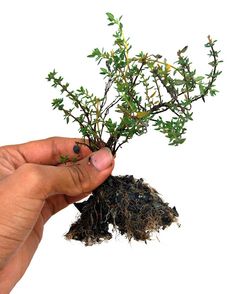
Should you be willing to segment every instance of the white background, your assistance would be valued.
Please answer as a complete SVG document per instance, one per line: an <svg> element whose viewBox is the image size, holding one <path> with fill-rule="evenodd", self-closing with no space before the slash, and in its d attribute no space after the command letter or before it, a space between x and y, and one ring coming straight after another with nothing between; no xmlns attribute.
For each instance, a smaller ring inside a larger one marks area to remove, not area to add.
<svg viewBox="0 0 235 294"><path fill-rule="evenodd" d="M49 221L45 228L44 238L26 274L13 291L14 294L69 293L137 293L191 294L206 293L235 293L234 276L234 204L234 110L235 106L234 87L234 10L231 5L233 1L201 1L171 0L165 1L98 1L46 0L0 1L0 145L11 144L52 136L78 136L77 126L66 125L61 114L51 109L51 99L60 94L51 89L45 78L49 71L56 68L74 88L83 85L89 88L97 94L102 93L103 85L95 63L85 57L95 47L111 48L113 27L107 27L105 12L109 11L118 16L123 15L123 21L136 53L140 50L163 54L174 61L177 50L186 45L190 46L189 53L196 67L203 73L208 71L206 51L203 47L208 34L217 39L223 61L223 74L217 83L220 93L215 97L208 98L206 105L199 101L194 108L194 121L189 125L186 143L179 147L170 147L162 134L153 133L136 139L119 152L114 174L133 174L137 177L142 177L157 188L167 202L176 206L180 214L181 229L174 225L158 235L160 242L154 241L145 244L134 242L130 244L124 239L120 237L101 245L86 247L75 241L68 242L62 237L77 214L76 209L72 206L59 213Z"/></svg>

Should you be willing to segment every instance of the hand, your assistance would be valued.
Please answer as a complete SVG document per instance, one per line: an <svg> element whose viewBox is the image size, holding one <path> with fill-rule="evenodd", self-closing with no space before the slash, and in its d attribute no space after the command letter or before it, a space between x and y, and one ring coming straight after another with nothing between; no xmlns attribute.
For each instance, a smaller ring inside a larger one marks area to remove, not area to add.
<svg viewBox="0 0 235 294"><path fill-rule="evenodd" d="M43 226L51 216L68 205L81 199L97 187L111 174L114 164L114 159L109 149L105 148L93 153L84 145L80 145L79 160L75 165L68 166L62 165L58 165L58 161L61 155L68 155L73 158L76 155L73 150L76 139L56 138L52 138L44 140L36 141L12 146L0 147L0 293L3 294L9 293L10 291L23 275L29 264L41 240L43 231Z"/></svg>

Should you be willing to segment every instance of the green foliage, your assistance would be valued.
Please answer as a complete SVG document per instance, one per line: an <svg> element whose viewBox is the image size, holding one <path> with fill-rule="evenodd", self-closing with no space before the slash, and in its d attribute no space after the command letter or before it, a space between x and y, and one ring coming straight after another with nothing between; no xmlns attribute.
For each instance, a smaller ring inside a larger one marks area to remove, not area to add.
<svg viewBox="0 0 235 294"><path fill-rule="evenodd" d="M52 82L52 86L59 89L62 97L56 98L52 101L53 108L62 111L66 122L78 122L80 132L84 138L88 140L92 150L97 150L106 145L115 154L120 147L135 135L141 135L147 132L148 127L152 125L157 130L166 135L170 145L179 145L185 141L186 123L192 119L192 103L198 100L205 101L206 95L215 96L217 92L215 85L216 79L222 73L217 68L221 61L218 57L220 52L215 49L215 41L209 36L205 46L209 51L209 73L205 75L198 75L186 53L188 48L187 46L177 52L177 59L172 65L159 54L152 54L141 52L134 56L130 56L131 45L124 35L121 17L115 19L114 14L107 12L108 26L115 26L116 30L113 35L114 43L111 52L96 48L87 56L94 59L100 67L100 73L105 81L104 93L102 97L97 97L82 86L76 90L71 90L68 83L54 70L48 74L47 80ZM66 108L63 103L65 98L71 101L71 108ZM108 95L111 88L116 89L116 95L111 97ZM113 110L117 111L117 120L113 119Z"/></svg>
<svg viewBox="0 0 235 294"><path fill-rule="evenodd" d="M67 155L61 155L59 159L59 163L61 164L65 164L70 161L69 156Z"/></svg>

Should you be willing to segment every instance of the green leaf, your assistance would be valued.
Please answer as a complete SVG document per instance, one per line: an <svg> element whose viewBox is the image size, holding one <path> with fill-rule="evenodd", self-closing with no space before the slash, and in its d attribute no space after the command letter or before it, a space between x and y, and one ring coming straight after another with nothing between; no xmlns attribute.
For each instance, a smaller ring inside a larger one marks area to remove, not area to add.
<svg viewBox="0 0 235 294"><path fill-rule="evenodd" d="M69 160L69 156L67 155L61 155L59 159L59 163L62 164L66 164Z"/></svg>
<svg viewBox="0 0 235 294"><path fill-rule="evenodd" d="M203 76L199 76L195 78L196 83L197 82L201 82L204 78Z"/></svg>
<svg viewBox="0 0 235 294"><path fill-rule="evenodd" d="M185 81L183 80L178 79L174 79L174 83L177 87L178 86L185 84Z"/></svg>
<svg viewBox="0 0 235 294"><path fill-rule="evenodd" d="M188 48L188 46L185 46L182 50L181 48L181 53L185 53Z"/></svg>
<svg viewBox="0 0 235 294"><path fill-rule="evenodd" d="M106 14L108 18L108 19L112 24L115 20L115 18L113 14L109 12L106 13Z"/></svg>
<svg viewBox="0 0 235 294"><path fill-rule="evenodd" d="M106 122L105 120L105 125L107 129L108 133L113 134L114 134L115 130L117 126L117 123L112 121L110 117Z"/></svg>
<svg viewBox="0 0 235 294"><path fill-rule="evenodd" d="M70 160L74 163L77 163L78 162L78 158L77 157L74 157Z"/></svg>
<svg viewBox="0 0 235 294"><path fill-rule="evenodd" d="M210 66L215 67L217 65L217 61L212 61L208 63Z"/></svg>
<svg viewBox="0 0 235 294"><path fill-rule="evenodd" d="M98 48L94 48L96 49L93 49L92 53L87 56L87 57L91 58L95 57L100 58L102 54L101 52Z"/></svg>
<svg viewBox="0 0 235 294"><path fill-rule="evenodd" d="M210 89L210 94L211 96L215 96L219 91L215 89Z"/></svg>
<svg viewBox="0 0 235 294"><path fill-rule="evenodd" d="M57 109L62 110L64 106L63 103L63 98L56 98L54 99L53 99L52 103L53 109L59 108Z"/></svg>
<svg viewBox="0 0 235 294"><path fill-rule="evenodd" d="M109 73L107 69L105 68L100 68L100 73L101 75L105 75Z"/></svg>

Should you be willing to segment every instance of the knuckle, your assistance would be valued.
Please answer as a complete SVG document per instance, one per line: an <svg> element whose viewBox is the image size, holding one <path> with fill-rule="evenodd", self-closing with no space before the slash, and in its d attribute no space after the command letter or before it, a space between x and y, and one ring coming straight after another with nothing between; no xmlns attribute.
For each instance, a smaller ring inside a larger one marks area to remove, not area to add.
<svg viewBox="0 0 235 294"><path fill-rule="evenodd" d="M42 199L43 199L47 196L50 191L51 187L50 178L47 169L43 166L38 164L26 163L19 168L19 179L22 184L26 183L27 191L34 197L32 198L36 197Z"/></svg>
<svg viewBox="0 0 235 294"><path fill-rule="evenodd" d="M55 161L57 159L59 151L58 148L58 142L57 144L59 137L52 137L48 139L51 140L51 159L52 157Z"/></svg>
<svg viewBox="0 0 235 294"><path fill-rule="evenodd" d="M42 181L43 175L42 169L40 165L30 163L26 163L19 168L19 172L20 172L22 177L26 180L27 180L27 183L29 183L33 185L35 185Z"/></svg>

